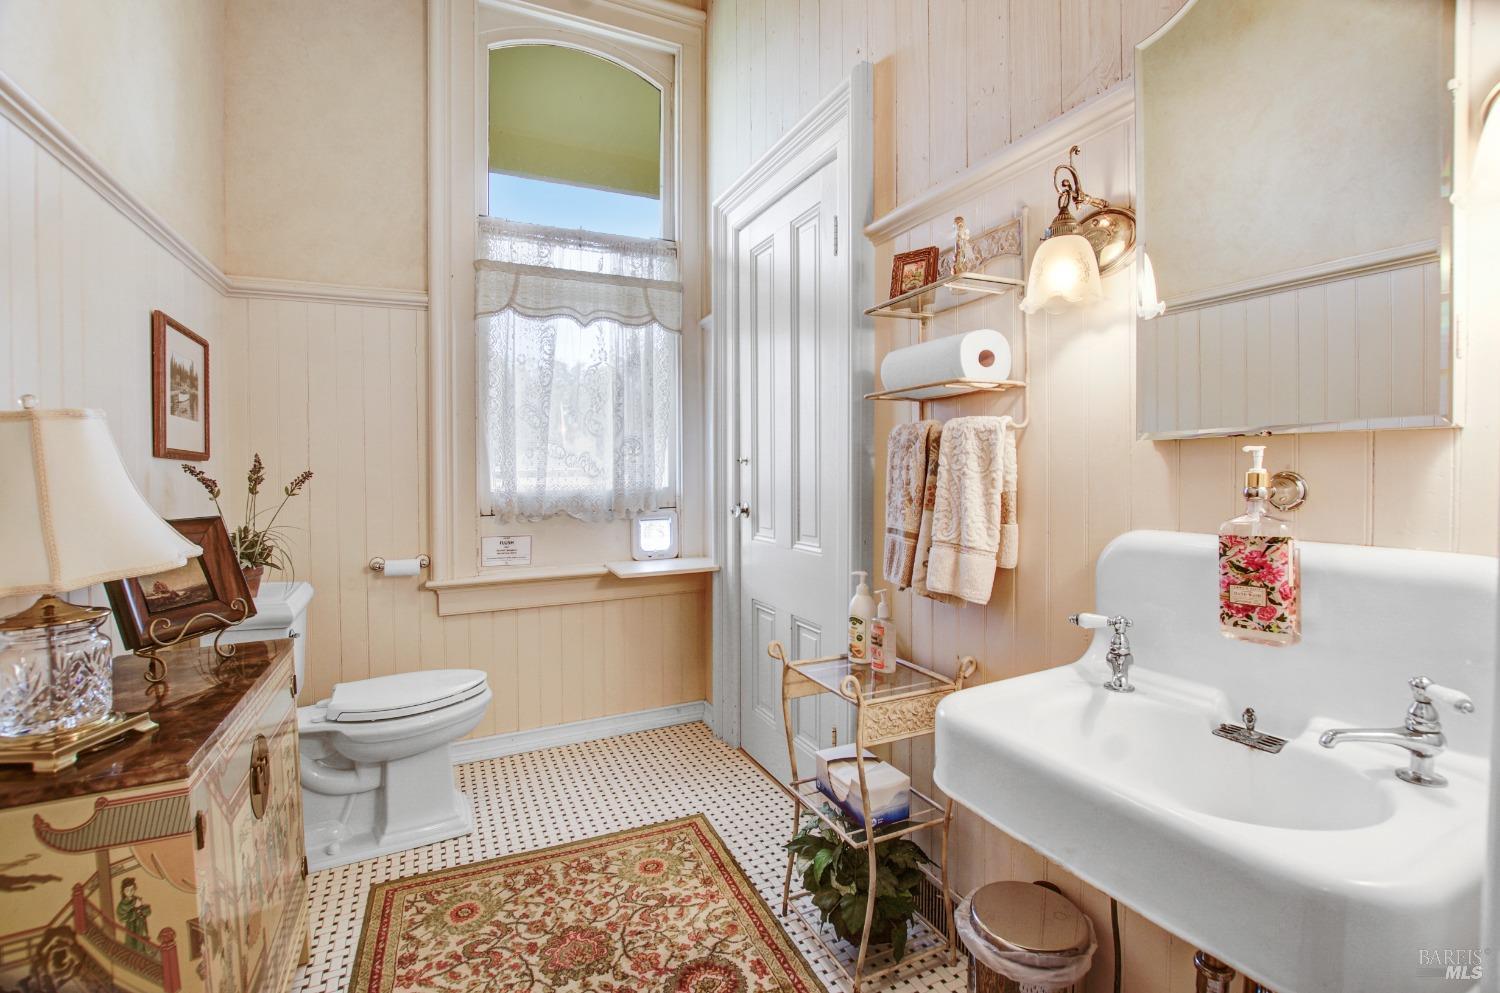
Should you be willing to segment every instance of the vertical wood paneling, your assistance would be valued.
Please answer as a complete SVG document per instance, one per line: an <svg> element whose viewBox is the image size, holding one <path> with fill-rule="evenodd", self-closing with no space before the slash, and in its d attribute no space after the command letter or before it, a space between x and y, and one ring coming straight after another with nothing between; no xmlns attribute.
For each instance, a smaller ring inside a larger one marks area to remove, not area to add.
<svg viewBox="0 0 1500 993"><path fill-rule="evenodd" d="M1203 425L1219 418L1241 424L1266 416L1353 419L1370 384L1363 384L1353 283L1310 287L1269 300L1239 302L1134 326L1128 276L1105 279L1106 300L1090 311L1033 318L1029 427L1020 441L1020 568L998 571L989 606L954 608L904 594L892 602L896 645L909 658L947 670L956 651L977 654L980 680L1011 677L1077 658L1085 637L1064 623L1066 613L1092 605L1093 566L1107 542L1131 527L1212 531L1237 512L1245 459L1235 438L1156 443L1136 440L1136 428L1175 424L1180 403ZM875 64L875 212L877 217L948 178L961 145L971 166L1133 71L1134 47L1176 13L1181 0L1066 0L1061 5L1009 0L843 2L838 3L846 39L863 35L866 49L847 43L835 74L821 59L815 67L823 93L862 56ZM1294 467L1309 477L1315 495L1293 518L1300 535L1313 540L1496 551L1496 493L1500 486L1500 393L1485 385L1480 408L1471 399L1464 432L1314 434L1266 438L1271 467ZM963 890L995 878L1053 879L1090 914L1102 939L1089 993L1109 990L1108 898L980 820L960 811L954 831L955 881ZM981 227L1003 220L1019 201L1030 204L1034 221L1052 212L1050 166L980 196L977 205L950 205L874 250L876 272L886 272L892 252L950 240L948 220L959 211ZM1186 993L1193 988L1192 947L1123 907L1127 993ZM726 93L767 71L793 73L802 92L813 63L767 44L761 32L756 53L723 45L710 55L710 81ZM710 122L723 113L737 124L726 144L711 149L718 192L752 161L734 144L753 132L758 152L778 136L779 119L712 98ZM1086 186L1126 192L1133 174L1129 130L1090 138L1083 149ZM1006 325L1015 315L1012 301L973 305L934 323L933 334ZM919 416L909 405L881 404L874 408L876 520L884 493L884 438L894 424ZM1439 388L1430 375L1396 384L1390 371L1414 363L1411 340L1389 335L1378 374L1400 391ZM929 405L928 417L1009 411L1010 400L978 397ZM920 785L930 778L931 747L914 742L890 750ZM914 341L909 322L876 321L875 357ZM735 0L730 10L740 25L761 19L767 0ZM1475 368L1493 369L1500 344L1478 335ZM1422 364L1438 363L1436 327L1422 327ZM951 95L962 78L962 125L952 121ZM1422 293L1437 294L1436 269L1422 272ZM1399 315L1409 289L1386 297ZM1296 377L1282 356L1299 357ZM959 9L965 29L953 41Z"/></svg>
<svg viewBox="0 0 1500 993"><path fill-rule="evenodd" d="M1062 112L1061 49L1059 9L1055 4L1036 3L1031 0L1011 0L1009 8L1009 76L1011 139L1022 138Z"/></svg>

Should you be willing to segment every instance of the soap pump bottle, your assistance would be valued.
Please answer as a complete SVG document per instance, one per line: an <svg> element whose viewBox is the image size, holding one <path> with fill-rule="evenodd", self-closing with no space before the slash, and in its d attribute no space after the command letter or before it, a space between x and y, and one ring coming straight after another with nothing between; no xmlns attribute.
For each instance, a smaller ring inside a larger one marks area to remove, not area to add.
<svg viewBox="0 0 1500 993"><path fill-rule="evenodd" d="M868 664L868 629L874 613L874 602L866 582L867 576L866 571L856 571L852 574L858 578L856 592L849 605L849 647L848 656L851 663L860 664Z"/></svg>
<svg viewBox="0 0 1500 993"><path fill-rule="evenodd" d="M1219 530L1219 611L1221 632L1228 637L1276 647L1292 645L1300 641L1300 575L1298 550L1291 523L1269 512L1269 476L1263 465L1265 446L1247 445L1242 450L1251 455L1252 465L1246 475L1246 513L1224 523Z"/></svg>
<svg viewBox="0 0 1500 993"><path fill-rule="evenodd" d="M887 636L890 618L889 607L887 601L887 589L875 590L877 601L875 617L870 621L869 636L869 657L872 670L879 672L885 672L893 668L887 656Z"/></svg>

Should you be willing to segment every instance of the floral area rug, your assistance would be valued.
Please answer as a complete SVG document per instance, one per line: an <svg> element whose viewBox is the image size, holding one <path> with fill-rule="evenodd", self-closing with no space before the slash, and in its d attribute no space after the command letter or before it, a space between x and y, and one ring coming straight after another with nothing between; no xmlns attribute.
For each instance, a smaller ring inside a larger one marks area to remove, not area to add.
<svg viewBox="0 0 1500 993"><path fill-rule="evenodd" d="M637 993L644 990L665 993L826 993L776 919L703 815L698 815L540 850L376 884L371 891L350 989L356 993L479 993Z"/></svg>

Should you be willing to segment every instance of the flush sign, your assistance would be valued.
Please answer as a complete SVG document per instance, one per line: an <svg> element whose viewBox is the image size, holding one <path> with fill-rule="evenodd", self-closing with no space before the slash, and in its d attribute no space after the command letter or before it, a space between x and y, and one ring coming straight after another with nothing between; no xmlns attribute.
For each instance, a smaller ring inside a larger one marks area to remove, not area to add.
<svg viewBox="0 0 1500 993"><path fill-rule="evenodd" d="M532 547L532 537L527 535L515 536L488 536L481 539L481 567L518 566L531 565Z"/></svg>

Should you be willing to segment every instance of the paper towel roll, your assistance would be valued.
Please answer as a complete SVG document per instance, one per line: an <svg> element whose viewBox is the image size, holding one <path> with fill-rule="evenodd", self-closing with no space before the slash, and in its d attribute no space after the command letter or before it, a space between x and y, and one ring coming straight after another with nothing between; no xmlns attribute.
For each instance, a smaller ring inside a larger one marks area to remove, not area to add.
<svg viewBox="0 0 1500 993"><path fill-rule="evenodd" d="M1008 342L1000 332L992 329L982 329L934 339L914 346L897 349L886 355L881 366L882 388L887 391L904 390L916 385L956 379L968 379L996 382L1008 379L1011 371L1011 355ZM925 399L939 397L955 392L940 386L912 392L912 398Z"/></svg>
<svg viewBox="0 0 1500 993"><path fill-rule="evenodd" d="M387 577L406 577L418 575L422 569L420 560L416 558L406 559L386 559L383 574Z"/></svg>

